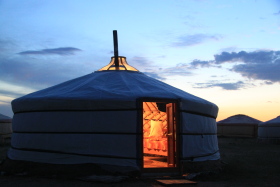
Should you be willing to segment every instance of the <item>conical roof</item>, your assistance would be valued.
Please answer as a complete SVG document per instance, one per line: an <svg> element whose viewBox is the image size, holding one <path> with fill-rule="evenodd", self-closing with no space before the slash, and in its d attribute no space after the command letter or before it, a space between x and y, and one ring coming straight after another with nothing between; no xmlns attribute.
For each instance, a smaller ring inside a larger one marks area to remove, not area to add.
<svg viewBox="0 0 280 187"><path fill-rule="evenodd" d="M133 109L137 108L137 100L140 98L152 98L173 99L177 99L186 104L182 105L181 108L188 111L200 113L214 117L217 117L218 108L215 104L190 94L146 75L137 71L97 71L92 73L42 90L21 97L12 101L12 106L14 113L21 112L35 111L70 110L90 110L113 109Z"/></svg>
<svg viewBox="0 0 280 187"><path fill-rule="evenodd" d="M237 124L257 124L261 122L261 121L258 120L253 118L246 115L241 114L237 114L237 115L232 116L218 122L216 123L221 124L234 124L232 123Z"/></svg>
<svg viewBox="0 0 280 187"><path fill-rule="evenodd" d="M116 58L115 57L111 57L111 62L106 66L98 70L98 71L113 70L121 70L134 71L138 71L137 69L129 65L128 64L126 60L126 57L120 56L118 56L118 65L116 65L116 60L115 60Z"/></svg>
<svg viewBox="0 0 280 187"><path fill-rule="evenodd" d="M259 125L262 126L280 126L280 116L279 116L275 118L267 121L265 122L260 123Z"/></svg>

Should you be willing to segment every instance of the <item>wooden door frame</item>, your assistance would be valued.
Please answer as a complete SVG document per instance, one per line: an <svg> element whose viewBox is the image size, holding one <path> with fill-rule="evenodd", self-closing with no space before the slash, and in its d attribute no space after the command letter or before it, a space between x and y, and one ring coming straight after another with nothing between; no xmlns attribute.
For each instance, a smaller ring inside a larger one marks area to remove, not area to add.
<svg viewBox="0 0 280 187"><path fill-rule="evenodd" d="M181 128L180 118L179 114L179 105L180 101L176 99L160 98L154 98L150 97L148 98L142 98L138 99L137 103L139 111L138 118L139 116L138 124L138 128L136 129L140 130L140 135L138 138L138 145L137 150L139 157L139 168L141 169L141 173L161 173L172 172L176 173L180 172L181 163L179 158L181 154L181 137L179 136L179 132ZM153 168L144 168L143 157L144 159L143 152L143 102L165 102L174 103L175 105L174 109L175 113L174 115L176 124L176 133L175 131L176 137L176 151L175 155L176 165L175 167Z"/></svg>

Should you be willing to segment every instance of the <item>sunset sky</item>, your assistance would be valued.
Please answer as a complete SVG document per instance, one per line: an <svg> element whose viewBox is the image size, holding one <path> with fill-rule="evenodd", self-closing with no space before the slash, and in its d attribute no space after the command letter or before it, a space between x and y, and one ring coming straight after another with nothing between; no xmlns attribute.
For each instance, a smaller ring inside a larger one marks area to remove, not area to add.
<svg viewBox="0 0 280 187"><path fill-rule="evenodd" d="M138 1L126 0L23 0L0 0L0 113L12 117L11 101L16 98L93 72L108 64L113 53L113 30L118 30L119 55L127 57L127 62L134 67L150 76L197 96L205 99L218 105L219 109L218 121L236 114L244 114L262 121L267 121L280 115L280 1L276 0L145 0Z"/></svg>

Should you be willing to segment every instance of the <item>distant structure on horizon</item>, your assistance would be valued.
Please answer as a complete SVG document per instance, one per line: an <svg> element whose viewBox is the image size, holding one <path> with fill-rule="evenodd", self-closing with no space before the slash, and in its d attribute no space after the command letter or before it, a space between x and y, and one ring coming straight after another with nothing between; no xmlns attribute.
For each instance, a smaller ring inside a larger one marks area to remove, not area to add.
<svg viewBox="0 0 280 187"><path fill-rule="evenodd" d="M258 140L261 142L267 142L280 144L280 116L279 116L275 118L267 121L265 122L259 123L258 128Z"/></svg>
<svg viewBox="0 0 280 187"><path fill-rule="evenodd" d="M12 133L12 118L9 117L2 114L0 114L0 145L7 143L5 142L10 142L11 137Z"/></svg>
<svg viewBox="0 0 280 187"><path fill-rule="evenodd" d="M232 116L225 119L217 122L217 132L218 136L238 137L252 137L254 138L258 136L258 124L262 122L261 121L248 116L243 114L238 114L233 116Z"/></svg>

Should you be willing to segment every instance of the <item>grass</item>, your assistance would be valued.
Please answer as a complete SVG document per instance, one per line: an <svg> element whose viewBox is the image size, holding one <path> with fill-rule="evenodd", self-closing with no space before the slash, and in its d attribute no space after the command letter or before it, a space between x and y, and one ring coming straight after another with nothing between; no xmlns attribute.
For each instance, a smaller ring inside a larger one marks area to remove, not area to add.
<svg viewBox="0 0 280 187"><path fill-rule="evenodd" d="M255 186L260 186L270 184L273 186L275 184L280 184L280 145L270 144L266 144L258 143L256 139L248 138L219 138L219 146L222 160L224 164L222 172L218 175L206 178L198 178L198 180L221 181L227 181L232 183L249 184Z"/></svg>
<svg viewBox="0 0 280 187"><path fill-rule="evenodd" d="M257 139L249 138L219 138L219 145L222 162L224 163L221 173L213 175L202 175L192 180L199 182L196 186L280 186L280 145L258 143ZM127 186L131 185L138 186L158 186L154 180L150 179L135 179L135 181L125 181L119 184L111 184L114 186ZM0 176L0 183L5 181L5 179L10 186L17 185L16 180L22 181L19 184L24 184L26 180L27 185L30 184L30 180L26 179L13 177L12 180L8 180L10 176ZM61 182L73 185L86 186L91 185L96 183L82 183L78 181L60 181L52 179L53 186L55 187L58 182L58 187ZM5 158L9 145L0 146L0 162ZM44 180L46 183L50 179L37 179L33 182L35 187L37 185L36 181ZM102 185L97 183L102 186L111 186L111 185Z"/></svg>
<svg viewBox="0 0 280 187"><path fill-rule="evenodd" d="M3 145L0 144L0 163L6 158L6 154L10 146L10 145L7 144Z"/></svg>

